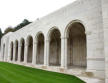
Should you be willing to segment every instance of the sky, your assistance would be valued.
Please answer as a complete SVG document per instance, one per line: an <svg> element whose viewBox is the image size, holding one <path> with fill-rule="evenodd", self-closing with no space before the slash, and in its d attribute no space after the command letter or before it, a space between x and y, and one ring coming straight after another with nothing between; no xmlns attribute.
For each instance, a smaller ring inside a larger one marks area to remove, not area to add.
<svg viewBox="0 0 108 83"><path fill-rule="evenodd" d="M48 14L53 12L73 2L73 1L77 1L75 0L0 0L0 27L2 30L3 33L5 29L10 26L13 27L14 27L18 24L22 22L24 19L28 19L28 20L33 22L34 21L38 18L40 18L47 15Z"/></svg>

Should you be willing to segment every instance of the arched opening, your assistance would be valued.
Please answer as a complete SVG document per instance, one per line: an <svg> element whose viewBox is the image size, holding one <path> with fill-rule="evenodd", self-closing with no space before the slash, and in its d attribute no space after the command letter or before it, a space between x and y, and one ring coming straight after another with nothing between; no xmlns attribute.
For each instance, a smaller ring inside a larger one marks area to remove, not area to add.
<svg viewBox="0 0 108 83"><path fill-rule="evenodd" d="M13 42L11 42L11 49L10 47L11 51L10 54L11 60L12 62L13 58Z"/></svg>
<svg viewBox="0 0 108 83"><path fill-rule="evenodd" d="M50 47L49 58L49 65L52 66L60 66L61 64L61 38L60 37L61 35L58 29L54 29L50 32L49 36L50 34L49 38L50 36L49 40L50 38L50 42L49 49Z"/></svg>
<svg viewBox="0 0 108 83"><path fill-rule="evenodd" d="M25 61L24 60L24 52L25 42L23 38L21 41L21 55L20 59L21 57L21 62Z"/></svg>
<svg viewBox="0 0 108 83"><path fill-rule="evenodd" d="M38 33L37 40L37 53L36 60L36 64L44 64L44 36L41 32L39 35Z"/></svg>
<svg viewBox="0 0 108 83"><path fill-rule="evenodd" d="M86 55L87 57L86 52L86 39L85 30L84 26L80 23L78 22L74 22L76 23L72 23L68 28L68 33L67 31L68 35L67 33L68 37L68 41L67 42L68 44L67 49L68 47L67 51L68 55L67 58L68 60L67 59L68 63L67 61L68 65L69 68L76 67L86 68L87 63L86 62Z"/></svg>
<svg viewBox="0 0 108 83"><path fill-rule="evenodd" d="M15 42L16 46L15 51L16 49L15 57L15 61L19 60L18 59L18 41Z"/></svg>
<svg viewBox="0 0 108 83"><path fill-rule="evenodd" d="M32 58L33 46L33 40L32 36L29 36L28 39L28 51L27 62L30 63L32 62Z"/></svg>
<svg viewBox="0 0 108 83"><path fill-rule="evenodd" d="M3 59L4 61L5 51L5 44L3 44Z"/></svg>

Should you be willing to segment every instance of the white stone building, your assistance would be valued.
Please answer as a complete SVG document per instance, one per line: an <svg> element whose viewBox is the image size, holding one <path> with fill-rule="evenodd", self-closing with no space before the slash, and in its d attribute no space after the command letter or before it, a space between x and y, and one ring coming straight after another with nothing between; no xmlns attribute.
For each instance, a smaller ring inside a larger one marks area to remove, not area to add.
<svg viewBox="0 0 108 83"><path fill-rule="evenodd" d="M37 68L60 72L71 74L73 74L77 76L82 77L84 76L88 78L97 78L101 80L105 81L105 83L108 83L108 0L78 0L73 3L54 12L30 24L15 32L12 32L7 34L2 37L1 46L1 53L0 60L2 61L31 66Z"/></svg>

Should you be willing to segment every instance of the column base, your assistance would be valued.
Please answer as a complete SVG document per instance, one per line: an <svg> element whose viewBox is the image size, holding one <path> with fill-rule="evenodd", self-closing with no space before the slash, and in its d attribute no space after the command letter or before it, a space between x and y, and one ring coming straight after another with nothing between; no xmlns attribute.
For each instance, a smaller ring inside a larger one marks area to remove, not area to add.
<svg viewBox="0 0 108 83"><path fill-rule="evenodd" d="M59 68L59 70L62 74L63 73L65 72L65 68Z"/></svg>
<svg viewBox="0 0 108 83"><path fill-rule="evenodd" d="M47 69L47 66L42 66L42 69Z"/></svg>

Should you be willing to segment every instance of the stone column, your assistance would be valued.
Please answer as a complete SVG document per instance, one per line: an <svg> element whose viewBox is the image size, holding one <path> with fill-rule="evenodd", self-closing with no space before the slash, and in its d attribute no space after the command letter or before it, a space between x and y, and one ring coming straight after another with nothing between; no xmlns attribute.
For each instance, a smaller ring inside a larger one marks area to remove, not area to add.
<svg viewBox="0 0 108 83"><path fill-rule="evenodd" d="M11 46L9 44L9 53L8 60L10 63L11 59Z"/></svg>
<svg viewBox="0 0 108 83"><path fill-rule="evenodd" d="M3 48L2 46L3 49L2 54L2 60L5 61L5 60L6 50L5 52L6 48L5 49L3 44Z"/></svg>
<svg viewBox="0 0 108 83"><path fill-rule="evenodd" d="M24 63L26 64L27 63L27 59L28 51L28 44L26 42L24 49L25 47L24 52Z"/></svg>
<svg viewBox="0 0 108 83"><path fill-rule="evenodd" d="M33 51L32 64L35 65L36 64L36 60L37 50L37 42L33 42Z"/></svg>
<svg viewBox="0 0 108 83"><path fill-rule="evenodd" d="M23 45L19 44L18 47L18 62L22 61L21 60L21 46Z"/></svg>
<svg viewBox="0 0 108 83"><path fill-rule="evenodd" d="M44 66L48 66L49 64L49 47L50 41L49 40L45 40L44 49Z"/></svg>
<svg viewBox="0 0 108 83"><path fill-rule="evenodd" d="M10 54L9 59L11 63L12 61L11 59L12 55L12 46L10 46Z"/></svg>
<svg viewBox="0 0 108 83"><path fill-rule="evenodd" d="M15 62L15 57L16 49L16 45L14 43L13 48L13 62Z"/></svg>
<svg viewBox="0 0 108 83"><path fill-rule="evenodd" d="M3 44L2 49L3 49L2 52L2 61L5 61L5 57L6 51L5 52L6 47L5 49Z"/></svg>
<svg viewBox="0 0 108 83"><path fill-rule="evenodd" d="M62 37L61 40L61 68L65 68L66 70L67 66L67 38L66 37Z"/></svg>

